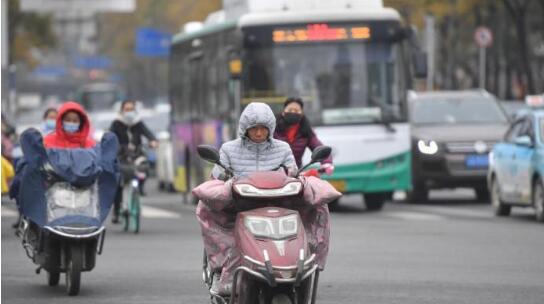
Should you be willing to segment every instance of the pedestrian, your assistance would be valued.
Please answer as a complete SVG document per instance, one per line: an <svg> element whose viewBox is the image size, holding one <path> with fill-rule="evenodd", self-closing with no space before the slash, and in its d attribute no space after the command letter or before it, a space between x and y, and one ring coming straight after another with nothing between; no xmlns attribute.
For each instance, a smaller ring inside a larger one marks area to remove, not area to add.
<svg viewBox="0 0 544 304"><path fill-rule="evenodd" d="M54 131L56 127L56 121L58 113L57 109L55 108L47 108L44 113L43 116L43 121L40 130L43 135L46 135Z"/></svg>
<svg viewBox="0 0 544 304"><path fill-rule="evenodd" d="M90 129L90 121L85 111L81 105L72 101L70 101L65 103L59 108L54 131L46 135L44 139L44 144L46 148L90 148L95 145L95 141L89 137Z"/></svg>
<svg viewBox="0 0 544 304"><path fill-rule="evenodd" d="M295 97L288 97L284 103L283 111L276 116L277 126L274 134L274 138L287 142L291 148L297 165L300 168L302 164L302 158L307 147L312 151L316 148L323 145L321 141L317 137L311 126L309 121L304 114L304 104L301 98ZM326 164L324 168L328 174L332 174L332 159L330 157L322 163Z"/></svg>

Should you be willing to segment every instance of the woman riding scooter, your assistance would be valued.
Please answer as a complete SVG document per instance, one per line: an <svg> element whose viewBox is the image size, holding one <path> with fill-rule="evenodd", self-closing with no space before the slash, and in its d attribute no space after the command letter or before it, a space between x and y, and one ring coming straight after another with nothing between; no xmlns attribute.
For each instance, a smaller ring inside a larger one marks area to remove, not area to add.
<svg viewBox="0 0 544 304"><path fill-rule="evenodd" d="M318 147L323 145L316 135L304 113L304 104L301 98L295 97L288 97L284 103L283 110L277 117L277 127L274 133L274 138L287 142L292 150L297 166L300 167L302 163L302 158L306 149L313 151ZM330 175L335 170L330 157L322 162L322 168L318 171L323 171ZM317 169L310 169L305 175L319 176Z"/></svg>
<svg viewBox="0 0 544 304"><path fill-rule="evenodd" d="M105 134L99 146L89 138L90 122L83 108L77 103L67 102L60 108L55 130L43 139L39 131L32 128L25 131L21 136L21 145L24 156L17 168L17 174L10 190L10 196L16 199L22 218L17 231L27 255L35 263L39 265L36 274L42 269L47 270L49 286L58 285L61 272L66 274L66 289L69 296L78 294L80 286L81 272L93 270L97 254L101 253L105 228L103 223L107 216L113 200L118 172L116 160L118 145L116 137L111 133Z"/></svg>
<svg viewBox="0 0 544 304"><path fill-rule="evenodd" d="M235 178L252 174L252 172L277 170L281 168L286 171L293 174L297 172L297 167L289 145L282 141L271 138L275 128L275 118L269 106L262 103L250 103L243 112L240 118L238 133L240 138L223 144L219 152L219 163L212 172L213 177L226 180L233 175ZM234 243L233 225L236 215L236 208L224 210L220 208L214 208L200 200L197 210L197 216L201 225L206 251L206 263L209 268L209 273L213 275L210 292L214 296L226 297L230 296L233 280L233 274L240 263L240 256ZM315 211L312 218L322 219L324 240L328 245L328 212L325 205L323 212ZM225 189L230 193L229 182L225 184ZM198 196L199 191L197 187L193 193ZM225 172L223 166L227 168L229 172Z"/></svg>
<svg viewBox="0 0 544 304"><path fill-rule="evenodd" d="M275 128L276 122L273 112L267 104L261 103L250 103L241 114L238 131L239 138L223 144L220 150L220 162L232 169L235 175L242 175L257 171L268 171L283 166L289 170L296 171L296 166L294 158L288 144L272 137ZM216 274L213 279L213 286L209 292L220 295L229 295L232 279L228 270L236 265L237 260L226 260L229 254L234 258L234 253L226 253L225 256L211 259L218 262L211 267L220 269L221 277ZM215 217L206 215L214 212L200 202L197 208L197 215L200 219L204 237L206 227L215 223L202 223L202 222ZM217 166L213 169L212 176L219 179L225 179L226 175L221 167ZM225 230L224 239L228 248L232 238L231 231ZM209 252L212 256L215 252ZM216 255L222 255L218 251Z"/></svg>

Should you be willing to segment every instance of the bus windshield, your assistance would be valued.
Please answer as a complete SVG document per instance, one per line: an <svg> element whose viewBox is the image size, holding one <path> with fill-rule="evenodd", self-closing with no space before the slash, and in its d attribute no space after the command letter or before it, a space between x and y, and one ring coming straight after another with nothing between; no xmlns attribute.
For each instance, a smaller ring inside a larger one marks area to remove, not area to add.
<svg viewBox="0 0 544 304"><path fill-rule="evenodd" d="M329 43L285 45L274 45L246 50L245 65L243 103L258 101L278 104L275 110L279 110L282 102L289 96L299 96L305 100L305 114L313 124L324 125L371 123L405 121L405 111L400 101L403 83L399 63L401 56L399 43L375 42L373 43Z"/></svg>

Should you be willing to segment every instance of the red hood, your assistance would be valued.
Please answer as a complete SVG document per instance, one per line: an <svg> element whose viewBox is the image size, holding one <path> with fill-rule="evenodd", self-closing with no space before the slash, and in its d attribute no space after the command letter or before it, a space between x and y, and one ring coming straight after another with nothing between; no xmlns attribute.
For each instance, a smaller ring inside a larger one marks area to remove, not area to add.
<svg viewBox="0 0 544 304"><path fill-rule="evenodd" d="M86 148L94 146L94 141L88 138L90 131L90 121L87 114L81 105L72 101L70 101L65 103L59 108L58 113L55 132L48 135L45 140L46 147L51 148L74 148L79 147ZM76 111L82 118L82 127L78 132L70 134L65 132L62 125L62 117L69 111Z"/></svg>

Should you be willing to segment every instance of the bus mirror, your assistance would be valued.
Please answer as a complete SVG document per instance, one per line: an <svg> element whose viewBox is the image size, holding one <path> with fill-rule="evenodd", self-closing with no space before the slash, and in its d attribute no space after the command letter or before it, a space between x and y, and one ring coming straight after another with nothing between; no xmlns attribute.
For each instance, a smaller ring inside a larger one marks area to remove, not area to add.
<svg viewBox="0 0 544 304"><path fill-rule="evenodd" d="M413 54L413 58L414 72L416 78L426 78L427 76L427 54L423 52L419 51L417 51Z"/></svg>
<svg viewBox="0 0 544 304"><path fill-rule="evenodd" d="M229 71L232 78L238 78L242 71L242 63L240 59L231 59L229 62Z"/></svg>

